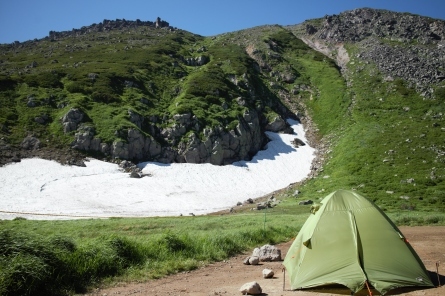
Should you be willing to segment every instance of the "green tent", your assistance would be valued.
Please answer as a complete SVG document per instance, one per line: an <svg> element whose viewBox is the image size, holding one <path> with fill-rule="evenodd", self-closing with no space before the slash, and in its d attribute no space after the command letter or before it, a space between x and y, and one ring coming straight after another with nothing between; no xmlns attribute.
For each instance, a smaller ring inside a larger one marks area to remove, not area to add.
<svg viewBox="0 0 445 296"><path fill-rule="evenodd" d="M382 211L371 201L355 192L344 190L338 190L325 197L318 206L312 207L311 214L301 229L283 261L290 278L291 289L300 289L332 284L339 284L347 287L355 293L364 288L366 283L372 286L383 295L392 289L400 287L415 286L433 287L434 286L422 262L400 231Z"/></svg>

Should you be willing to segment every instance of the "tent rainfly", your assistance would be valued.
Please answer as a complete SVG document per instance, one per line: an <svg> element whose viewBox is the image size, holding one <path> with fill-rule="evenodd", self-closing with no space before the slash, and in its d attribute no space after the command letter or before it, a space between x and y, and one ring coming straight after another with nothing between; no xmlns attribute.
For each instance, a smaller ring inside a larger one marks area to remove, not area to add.
<svg viewBox="0 0 445 296"><path fill-rule="evenodd" d="M371 201L355 192L344 190L338 190L328 195L321 201L319 206L311 209L312 213L306 221L289 250L283 263L289 274L291 289L301 289L333 284L338 284L348 287L354 294L364 288L366 284L370 284L383 295L392 289L411 286L434 287L427 271L421 260L400 231L386 215Z"/></svg>

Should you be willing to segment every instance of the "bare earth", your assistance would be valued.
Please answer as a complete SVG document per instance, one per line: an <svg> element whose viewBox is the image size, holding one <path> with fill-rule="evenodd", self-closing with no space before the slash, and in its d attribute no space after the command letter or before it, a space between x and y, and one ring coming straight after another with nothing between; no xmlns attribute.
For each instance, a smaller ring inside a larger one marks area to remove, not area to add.
<svg viewBox="0 0 445 296"><path fill-rule="evenodd" d="M118 295L191 295L195 296L226 295L241 295L239 289L243 284L254 281L259 283L263 291L262 295L279 296L305 296L350 295L350 290L339 286L313 290L297 291L290 291L287 277L285 282L281 262L265 262L258 266L244 265L243 261L251 252L231 258L224 262L220 262L189 272L182 273L157 280L149 281L145 283L126 283L112 288L98 289L88 295L99 295L103 296ZM433 281L437 287L439 279L442 286L428 289L396 289L386 295L445 295L445 247L445 226L424 226L420 227L400 227L400 229L422 260L430 274ZM276 276L272 279L262 279L262 270L266 268L274 270ZM277 246L282 252L283 259L292 241ZM355 295L369 295L365 289ZM438 271L439 276L436 272L436 264L440 260ZM372 295L380 295L377 291L373 290Z"/></svg>

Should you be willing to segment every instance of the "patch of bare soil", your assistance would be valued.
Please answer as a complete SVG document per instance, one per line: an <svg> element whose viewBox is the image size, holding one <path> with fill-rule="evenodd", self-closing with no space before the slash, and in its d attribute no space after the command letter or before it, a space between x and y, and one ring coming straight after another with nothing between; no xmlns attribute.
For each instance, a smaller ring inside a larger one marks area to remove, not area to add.
<svg viewBox="0 0 445 296"><path fill-rule="evenodd" d="M263 295L280 296L350 295L350 291L346 288L339 286L299 291L290 291L287 275L281 271L283 267L281 262L264 262L260 265L244 265L243 261L251 252L231 258L224 262L215 263L199 269L170 276L157 280L151 280L144 283L120 283L114 287L103 289L98 289L86 295L102 296L119 295L187 295L191 296L240 295L239 289L243 284L254 281L259 283L263 291ZM437 286L439 281L443 286L445 282L445 226L423 226L421 227L400 227L400 229L422 260L430 274L433 282ZM434 296L445 295L445 286L435 288L421 289L398 289L390 291L387 295L436 295ZM262 272L266 267L275 271L275 277L271 279L263 279ZM282 252L283 259L292 242L276 245ZM363 290L355 295L363 296L368 295L368 290ZM436 273L436 265L437 261L442 261L438 268L439 274ZM380 295L377 291L373 290L372 295Z"/></svg>

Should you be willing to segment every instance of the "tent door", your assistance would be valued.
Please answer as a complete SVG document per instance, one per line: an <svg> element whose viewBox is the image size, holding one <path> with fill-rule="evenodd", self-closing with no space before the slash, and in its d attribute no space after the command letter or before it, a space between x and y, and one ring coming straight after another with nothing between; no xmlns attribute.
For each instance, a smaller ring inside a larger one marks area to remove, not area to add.
<svg viewBox="0 0 445 296"><path fill-rule="evenodd" d="M360 233L359 233L355 217L352 211L348 211L349 216L351 225L351 228L353 232L354 240L356 248L355 247L356 251L357 261L359 265L364 278L363 284L363 286L367 280L368 282L368 278L364 269L363 254L363 249L360 237Z"/></svg>

